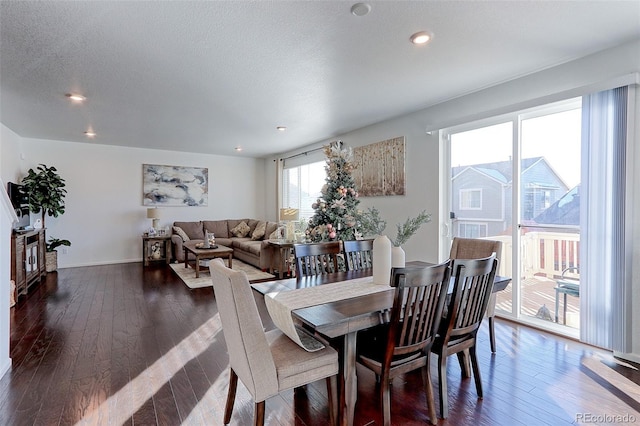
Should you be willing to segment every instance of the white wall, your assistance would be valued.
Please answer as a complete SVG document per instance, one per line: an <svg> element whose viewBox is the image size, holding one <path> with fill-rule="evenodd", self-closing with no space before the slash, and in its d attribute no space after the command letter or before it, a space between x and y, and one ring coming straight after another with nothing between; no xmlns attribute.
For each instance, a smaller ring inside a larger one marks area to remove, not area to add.
<svg viewBox="0 0 640 426"><path fill-rule="evenodd" d="M437 130L447 127L576 96L609 88L618 81L628 81L631 74L640 72L640 40L574 61L436 105L414 113L338 136L330 140L342 140L349 146L354 147L369 144L397 136L406 136L406 176L407 188L405 196L361 198L360 207L376 206L388 222L385 234L395 236L395 224L425 209L433 214L433 222L426 225L404 246L407 260L417 259L433 262L443 259L443 254L438 255L439 231L445 218L439 217L439 188L440 170L438 160L440 153ZM640 264L640 207L634 211L635 219L628 225L633 227L633 253L628 254L634 265ZM633 315L633 354L620 354L640 362L640 310L636 309ZM640 306L640 272L636 268L632 272L634 306ZM635 204L640 206L640 170L633 170L635 184ZM308 145L307 150L328 143L328 140ZM640 148L634 152L639 161L635 161L636 168L640 168ZM634 138L636 147L640 144L640 132L636 131ZM279 155L284 158L305 149ZM275 194L270 194L267 199L275 199ZM435 131L429 136L426 131ZM267 179L273 179L274 173Z"/></svg>
<svg viewBox="0 0 640 426"><path fill-rule="evenodd" d="M59 173L66 181L67 196L65 200L66 212L57 218L46 216L47 236L70 240L72 244L65 255L58 249L58 263L60 268L89 265L138 261L142 258L141 233L151 226L151 220L146 218L146 208L142 203L142 163L205 167L209 168L209 205L205 207L171 207L161 208L160 226L170 226L175 220L208 220L246 217L265 218L264 192L257 188L264 175L262 160L252 159L111 146L97 144L65 142L24 138L22 142L24 159L21 163L22 176L40 163L56 167Z"/></svg>

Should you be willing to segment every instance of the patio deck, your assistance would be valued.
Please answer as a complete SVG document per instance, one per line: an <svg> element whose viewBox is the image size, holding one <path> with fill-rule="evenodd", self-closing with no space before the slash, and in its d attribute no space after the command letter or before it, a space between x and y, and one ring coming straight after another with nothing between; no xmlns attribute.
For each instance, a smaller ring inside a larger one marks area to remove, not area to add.
<svg viewBox="0 0 640 426"><path fill-rule="evenodd" d="M522 281L522 314L527 316L536 317L537 312L543 305L547 307L550 313L552 318L555 318L555 291L556 281L545 277L536 276ZM579 297L567 296L567 326L578 329L579 327ZM512 283L505 290L497 294L497 298L496 309L508 312L512 312ZM560 299L558 319L558 323L563 325L563 300L561 294Z"/></svg>

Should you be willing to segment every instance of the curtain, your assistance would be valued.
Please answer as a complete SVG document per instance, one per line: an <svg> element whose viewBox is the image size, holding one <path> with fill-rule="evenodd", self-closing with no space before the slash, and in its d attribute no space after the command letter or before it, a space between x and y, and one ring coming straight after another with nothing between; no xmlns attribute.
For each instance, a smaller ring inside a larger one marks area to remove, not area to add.
<svg viewBox="0 0 640 426"><path fill-rule="evenodd" d="M626 177L627 111L628 87L620 87L583 97L582 118L582 169L580 196L581 208L580 299L580 333L582 341L598 346L623 352L630 351L631 299L631 287L625 261L625 219Z"/></svg>

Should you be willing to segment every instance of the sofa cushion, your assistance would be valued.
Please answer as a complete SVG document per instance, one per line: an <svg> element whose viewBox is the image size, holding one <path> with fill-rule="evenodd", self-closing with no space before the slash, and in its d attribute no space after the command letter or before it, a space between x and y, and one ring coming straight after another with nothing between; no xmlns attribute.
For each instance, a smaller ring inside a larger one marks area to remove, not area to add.
<svg viewBox="0 0 640 426"><path fill-rule="evenodd" d="M231 229L231 234L236 237L242 238L248 236L250 231L250 228L246 222L242 220L238 225Z"/></svg>
<svg viewBox="0 0 640 426"><path fill-rule="evenodd" d="M180 227L187 235L191 239L204 239L204 229L201 221L196 222L174 222L174 226Z"/></svg>
<svg viewBox="0 0 640 426"><path fill-rule="evenodd" d="M214 221L203 221L203 225L205 229L209 232L214 233L216 238L226 238L230 237L228 230L227 224L227 220L218 220Z"/></svg>
<svg viewBox="0 0 640 426"><path fill-rule="evenodd" d="M189 241L190 239L189 237L182 228L177 226L173 226L173 232L182 238L183 242L185 241Z"/></svg>
<svg viewBox="0 0 640 426"><path fill-rule="evenodd" d="M251 235L251 239L255 241L256 240L262 240L265 235L266 231L266 222L260 220Z"/></svg>
<svg viewBox="0 0 640 426"><path fill-rule="evenodd" d="M273 239L277 238L277 234L275 232L277 231L278 225L276 222L267 222L266 225L265 231L265 235L264 239Z"/></svg>
<svg viewBox="0 0 640 426"><path fill-rule="evenodd" d="M232 247L252 254L260 257L261 250L261 246L262 242L260 241L255 241L248 238L235 238L232 243Z"/></svg>

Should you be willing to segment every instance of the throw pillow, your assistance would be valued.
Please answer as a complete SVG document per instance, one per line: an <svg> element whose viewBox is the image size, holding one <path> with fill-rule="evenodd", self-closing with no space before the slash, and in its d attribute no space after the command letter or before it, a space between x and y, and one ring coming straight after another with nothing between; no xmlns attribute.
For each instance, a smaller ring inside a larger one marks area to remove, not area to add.
<svg viewBox="0 0 640 426"><path fill-rule="evenodd" d="M232 235L236 237L245 237L249 234L250 230L250 229L246 222L244 221L243 221L231 230Z"/></svg>
<svg viewBox="0 0 640 426"><path fill-rule="evenodd" d="M175 234L179 235L182 239L184 241L189 241L190 239L183 229L177 226L173 226L173 230Z"/></svg>
<svg viewBox="0 0 640 426"><path fill-rule="evenodd" d="M254 240L261 240L265 236L266 228L266 222L261 221L260 223L259 221L255 229L252 234L251 239Z"/></svg>

